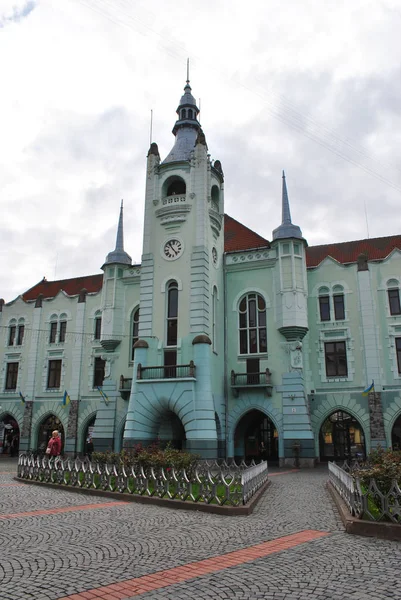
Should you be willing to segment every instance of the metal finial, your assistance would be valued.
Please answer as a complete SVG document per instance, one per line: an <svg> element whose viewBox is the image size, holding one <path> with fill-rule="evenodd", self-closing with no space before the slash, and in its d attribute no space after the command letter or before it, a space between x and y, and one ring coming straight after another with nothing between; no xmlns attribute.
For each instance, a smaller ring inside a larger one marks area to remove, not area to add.
<svg viewBox="0 0 401 600"><path fill-rule="evenodd" d="M189 84L189 58L187 58L187 78L186 83Z"/></svg>

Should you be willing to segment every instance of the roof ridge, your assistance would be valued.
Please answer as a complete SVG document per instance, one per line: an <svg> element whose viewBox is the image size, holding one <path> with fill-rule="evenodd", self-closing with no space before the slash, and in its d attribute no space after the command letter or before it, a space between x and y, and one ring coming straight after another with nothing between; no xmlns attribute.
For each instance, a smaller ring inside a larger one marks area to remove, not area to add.
<svg viewBox="0 0 401 600"><path fill-rule="evenodd" d="M373 238L365 238L354 240L345 241L339 242L332 242L324 244L309 245L308 249L328 247L329 246L337 246L356 243L366 242L370 243L376 240L383 240L388 239L401 238L401 234L396 234L389 236L381 236Z"/></svg>

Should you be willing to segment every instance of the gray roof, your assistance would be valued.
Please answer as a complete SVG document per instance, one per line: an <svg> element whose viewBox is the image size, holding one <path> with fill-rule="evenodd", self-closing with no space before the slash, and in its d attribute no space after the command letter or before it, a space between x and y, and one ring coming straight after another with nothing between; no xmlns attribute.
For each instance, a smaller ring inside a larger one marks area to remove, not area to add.
<svg viewBox="0 0 401 600"><path fill-rule="evenodd" d="M115 250L109 253L106 258L105 264L115 263L120 264L124 264L131 265L132 261L131 257L124 251L123 223L123 202L121 202L120 214L119 219L116 241L116 245Z"/></svg>
<svg viewBox="0 0 401 600"><path fill-rule="evenodd" d="M277 239L296 238L303 239L302 233L300 227L296 225L292 224L286 182L285 174L283 170L282 180L283 178L282 189L282 224L273 231L273 241Z"/></svg>
<svg viewBox="0 0 401 600"><path fill-rule="evenodd" d="M173 147L167 156L162 162L163 164L180 161L189 161L194 148L198 133L201 128L197 116L199 112L196 101L191 92L190 84L188 79L184 88L184 93L180 99L180 103L177 109L178 119L175 123L173 130L175 137L175 142ZM188 118L188 110L192 110L192 118ZM182 112L186 112L186 117L182 119Z"/></svg>

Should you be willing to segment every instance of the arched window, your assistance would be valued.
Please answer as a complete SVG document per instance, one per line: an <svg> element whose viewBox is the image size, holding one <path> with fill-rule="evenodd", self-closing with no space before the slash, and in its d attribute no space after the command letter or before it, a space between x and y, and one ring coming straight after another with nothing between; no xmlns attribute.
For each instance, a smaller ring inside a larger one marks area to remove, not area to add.
<svg viewBox="0 0 401 600"><path fill-rule="evenodd" d="M182 109L181 114L181 119L186 119L186 109Z"/></svg>
<svg viewBox="0 0 401 600"><path fill-rule="evenodd" d="M321 321L344 320L345 316L344 290L341 285L334 285L331 291L328 287L324 286L319 289L319 305L320 319Z"/></svg>
<svg viewBox="0 0 401 600"><path fill-rule="evenodd" d="M243 297L239 305L239 336L240 354L254 354L267 352L266 312L266 304L264 298L260 295L255 293L251 293Z"/></svg>
<svg viewBox="0 0 401 600"><path fill-rule="evenodd" d="M178 286L176 281L172 281L168 284L167 293L167 346L177 346L178 315Z"/></svg>
<svg viewBox="0 0 401 600"><path fill-rule="evenodd" d="M10 321L8 331L8 346L14 346L16 337L16 331L17 329L16 320L14 319Z"/></svg>
<svg viewBox="0 0 401 600"><path fill-rule="evenodd" d="M185 181L181 178L177 176L173 176L168 179L165 183L163 187L165 191L165 196L182 195L186 194L186 185Z"/></svg>
<svg viewBox="0 0 401 600"><path fill-rule="evenodd" d="M401 309L399 289L399 282L395 279L390 279L387 283L387 287L389 306L390 315L401 315Z"/></svg>
<svg viewBox="0 0 401 600"><path fill-rule="evenodd" d="M58 317L55 313L51 316L50 321L49 344L53 344L57 342L60 343L64 343L66 338L67 320L67 315L64 313Z"/></svg>
<svg viewBox="0 0 401 600"><path fill-rule="evenodd" d="M192 109L188 109L188 119L192 119L194 118L193 115L193 111Z"/></svg>
<svg viewBox="0 0 401 600"><path fill-rule="evenodd" d="M94 339L96 340L100 340L101 338L101 327L102 321L101 314L100 310L95 313L94 324Z"/></svg>
<svg viewBox="0 0 401 600"><path fill-rule="evenodd" d="M134 359L135 350L134 348L134 344L138 341L139 337L139 308L138 308L133 311L132 315L131 326L131 359L130 359L133 363Z"/></svg>
<svg viewBox="0 0 401 600"><path fill-rule="evenodd" d="M217 185L213 185L211 190L211 194L212 208L218 212L219 212L219 199L220 193L219 189Z"/></svg>

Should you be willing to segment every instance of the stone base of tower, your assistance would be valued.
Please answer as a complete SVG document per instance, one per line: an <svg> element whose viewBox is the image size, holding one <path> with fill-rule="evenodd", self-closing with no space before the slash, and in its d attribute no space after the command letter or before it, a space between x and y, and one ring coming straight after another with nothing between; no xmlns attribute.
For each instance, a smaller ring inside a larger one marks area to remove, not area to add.
<svg viewBox="0 0 401 600"><path fill-rule="evenodd" d="M317 460L315 454L315 444L313 439L303 439L301 440L293 438L295 439L284 439L284 452L285 456L279 459L279 466L283 467L302 468L312 468L316 466Z"/></svg>

